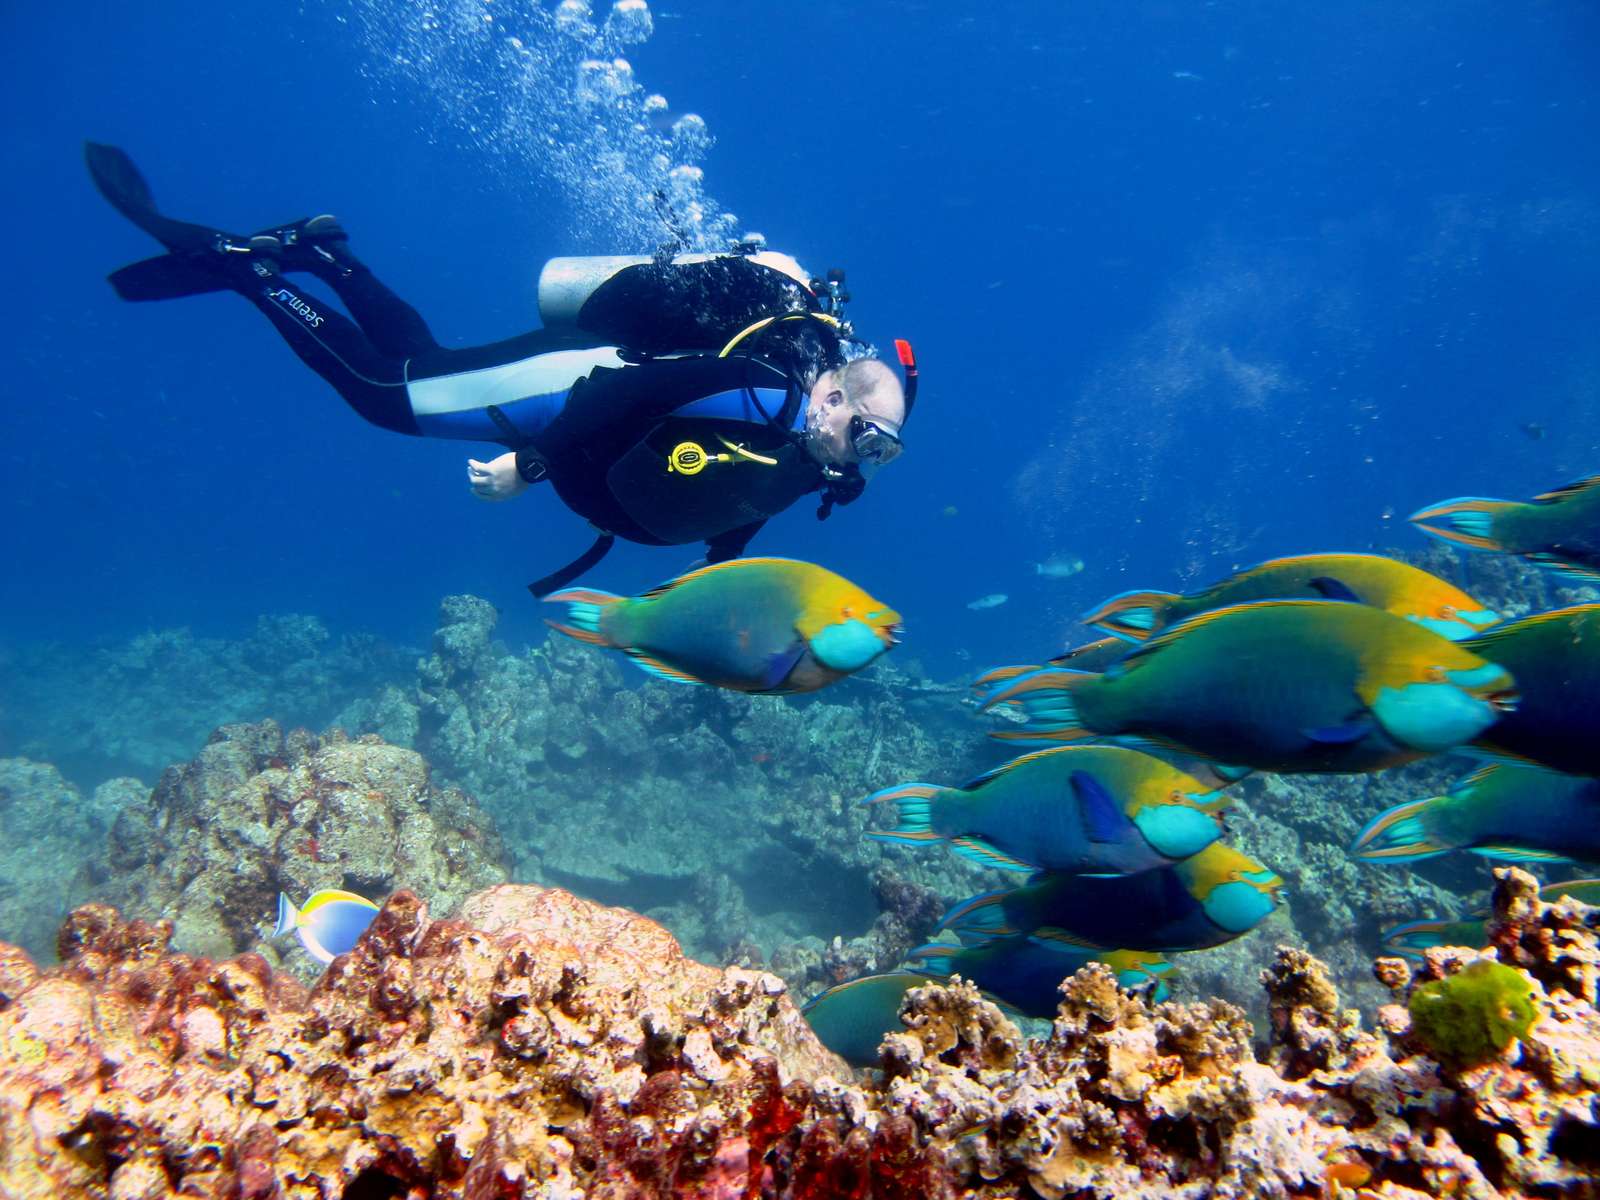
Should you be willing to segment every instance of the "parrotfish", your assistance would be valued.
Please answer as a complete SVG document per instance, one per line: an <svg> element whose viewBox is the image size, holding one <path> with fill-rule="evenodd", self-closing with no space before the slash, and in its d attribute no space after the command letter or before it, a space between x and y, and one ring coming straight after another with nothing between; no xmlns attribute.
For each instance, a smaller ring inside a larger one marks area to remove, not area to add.
<svg viewBox="0 0 1600 1200"><path fill-rule="evenodd" d="M1408 957L1422 959L1424 950L1443 945L1481 947L1486 943L1486 912L1480 912L1472 918L1453 920L1433 919L1412 921L1385 930L1382 936L1383 948ZM1566 897L1571 897L1586 905L1600 906L1600 879L1579 879L1543 886L1539 893L1540 900L1550 904Z"/></svg>
<svg viewBox="0 0 1600 1200"><path fill-rule="evenodd" d="M1472 749L1492 757L1524 761L1576 775L1600 775L1600 605L1589 604L1533 615L1500 627L1461 645L1505 667L1516 679L1520 698L1515 710L1507 713L1473 740Z"/></svg>
<svg viewBox="0 0 1600 1200"><path fill-rule="evenodd" d="M1377 608L1343 601L1257 601L1203 613L1158 635L1098 675L1050 667L1011 679L987 693L984 708L1019 701L1028 716L1023 728L991 733L999 739L1052 742L1089 740L1150 741L1221 763L1274 771L1347 773L1379 770L1455 747L1481 733L1515 704L1513 674L1467 647Z"/></svg>
<svg viewBox="0 0 1600 1200"><path fill-rule="evenodd" d="M1600 583L1600 475L1585 478L1525 502L1469 497L1454 498L1422 509L1408 518L1423 531L1446 542L1476 550L1515 554L1580 583Z"/></svg>
<svg viewBox="0 0 1600 1200"><path fill-rule="evenodd" d="M1059 747L1032 753L988 772L958 788L911 782L874 793L864 803L894 803L899 818L894 829L867 834L880 841L915 843L947 841L955 853L984 865L1018 871L1046 870L1077 874L1122 874L1153 869L1188 857L1214 842L1223 832L1218 813L1230 803L1194 778L1149 755L1116 746Z"/></svg>
<svg viewBox="0 0 1600 1200"><path fill-rule="evenodd" d="M913 988L929 986L937 981L922 973L901 971L863 977L829 988L806 1003L801 1011L822 1043L851 1065L857 1067L874 1067L879 1061L878 1047L889 1033L904 1030L898 1016L906 994ZM1012 1018L1023 1015L991 996L986 996Z"/></svg>
<svg viewBox="0 0 1600 1200"><path fill-rule="evenodd" d="M284 894L280 892L276 927L272 936L276 938L294 931L309 954L324 964L331 963L334 958L351 950L379 912L379 905L354 893L335 889L323 889L312 894L299 909Z"/></svg>
<svg viewBox="0 0 1600 1200"><path fill-rule="evenodd" d="M1356 857L1374 861L1410 862L1460 850L1504 860L1600 859L1600 779L1561 774L1536 767L1494 763L1454 785L1447 794L1397 805L1379 815L1360 832L1351 851Z"/></svg>
<svg viewBox="0 0 1600 1200"><path fill-rule="evenodd" d="M1030 1018L1051 1018L1057 1013L1061 983L1085 965L1098 961L1107 964L1116 974L1119 985L1130 990L1145 992L1154 1003L1167 999L1171 992L1164 980L1176 967L1161 955L1123 950L1097 950L1046 939L1018 935L994 939L977 946L930 944L913 949L907 956L911 969L941 980L957 974Z"/></svg>
<svg viewBox="0 0 1600 1200"><path fill-rule="evenodd" d="M1083 617L1083 623L1136 643L1197 614L1232 605L1271 599L1325 599L1364 603L1403 617L1452 640L1470 637L1498 622L1498 615L1455 586L1423 570L1392 558L1372 554L1330 553L1279 558L1263 562L1200 591L1184 595L1159 591L1128 591L1113 597Z"/></svg>
<svg viewBox="0 0 1600 1200"><path fill-rule="evenodd" d="M546 600L568 604L566 623L548 621L556 630L590 644L620 649L645 671L674 682L707 684L747 693L794 693L814 691L867 666L898 642L900 615L836 573L810 563L774 558L749 558L703 567L630 599L591 589L571 589L550 595Z"/></svg>
<svg viewBox="0 0 1600 1200"><path fill-rule="evenodd" d="M1113 946L1131 950L1166 952L1206 948L1227 942L1251 930L1279 904L1283 879L1264 866L1223 843L1215 843L1177 865L1131 875L1103 877L1042 874L1022 887L977 895L949 910L941 924L967 941L1022 934L1082 947Z"/></svg>

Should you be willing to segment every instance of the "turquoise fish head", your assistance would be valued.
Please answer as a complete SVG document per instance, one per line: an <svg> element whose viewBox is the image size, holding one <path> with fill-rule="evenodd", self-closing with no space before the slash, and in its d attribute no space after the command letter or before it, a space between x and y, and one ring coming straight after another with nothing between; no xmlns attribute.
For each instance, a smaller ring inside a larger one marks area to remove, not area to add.
<svg viewBox="0 0 1600 1200"><path fill-rule="evenodd" d="M1515 705L1512 676L1496 664L1486 663L1477 668L1438 672L1443 677L1380 689L1371 709L1387 734L1398 744L1429 753L1445 751L1474 739Z"/></svg>
<svg viewBox="0 0 1600 1200"><path fill-rule="evenodd" d="M1220 836L1221 830L1217 817L1181 802L1146 806L1133 816L1133 822L1150 846L1160 854L1175 861L1187 858L1208 846Z"/></svg>
<svg viewBox="0 0 1600 1200"><path fill-rule="evenodd" d="M859 618L850 617L825 626L809 640L809 648L816 659L830 670L851 674L865 667L890 648L890 643L871 625Z"/></svg>
<svg viewBox="0 0 1600 1200"><path fill-rule="evenodd" d="M1241 934L1253 928L1274 910L1277 903L1276 891L1283 881L1272 871L1244 872L1242 878L1218 884L1201 900L1207 918L1228 933Z"/></svg>

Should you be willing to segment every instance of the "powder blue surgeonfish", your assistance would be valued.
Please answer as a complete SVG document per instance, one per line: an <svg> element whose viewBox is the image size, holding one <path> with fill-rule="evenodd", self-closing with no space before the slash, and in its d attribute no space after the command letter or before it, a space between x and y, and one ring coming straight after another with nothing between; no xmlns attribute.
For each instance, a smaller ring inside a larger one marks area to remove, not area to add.
<svg viewBox="0 0 1600 1200"><path fill-rule="evenodd" d="M942 926L970 941L1022 934L1088 947L1112 946L1133 950L1166 952L1206 948L1227 942L1251 930L1278 906L1283 879L1261 864L1219 841L1177 865L1131 875L1101 877L1042 874L1022 887L976 895L947 912Z"/></svg>
<svg viewBox="0 0 1600 1200"><path fill-rule="evenodd" d="M1275 771L1344 773L1380 770L1454 747L1479 735L1515 704L1513 674L1473 650L1480 641L1456 643L1375 607L1344 601L1259 601L1202 613L1137 647L1100 675L1050 667L1001 682L986 693L984 708L1019 702L1028 717L1025 727L991 734L1004 740L1069 742L1094 739L1147 740L1224 763Z"/></svg>
<svg viewBox="0 0 1600 1200"><path fill-rule="evenodd" d="M1452 786L1448 793L1398 805L1383 812L1360 832L1351 851L1356 857L1373 861L1412 862L1460 849L1502 860L1600 860L1600 779L1566 775L1530 766L1494 763Z"/></svg>
<svg viewBox="0 0 1600 1200"><path fill-rule="evenodd" d="M323 889L312 894L301 908L296 908L286 894L280 893L277 924L273 934L274 939L295 931L306 950L320 962L326 964L353 948L379 911L377 904L351 892L334 889Z"/></svg>
<svg viewBox="0 0 1600 1200"><path fill-rule="evenodd" d="M1091 962L1103 962L1115 972L1120 987L1145 992L1154 1003L1167 999L1171 991L1163 980L1175 970L1173 964L1159 954L1122 950L1101 950L1071 945L1049 939L1019 935L994 939L976 946L939 943L920 946L907 954L911 969L941 980L956 974L1031 1018L1050 1018L1056 1014L1062 982Z"/></svg>
<svg viewBox="0 0 1600 1200"><path fill-rule="evenodd" d="M549 595L545 600L569 605L565 622L547 622L559 631L587 643L621 649L640 667L661 678L684 683L705 683L733 690L757 693L793 693L814 691L867 666L897 643L901 616L843 577L814 564L777 558L747 558L713 565L686 574L631 599L592 589L571 589Z"/></svg>
<svg viewBox="0 0 1600 1200"><path fill-rule="evenodd" d="M899 819L893 830L869 832L868 836L881 841L916 843L946 841L958 855L988 866L1021 871L1047 870L1078 874L1116 874L1149 870L1184 859L1213 843L1223 832L1218 812L1230 803L1193 778L1153 756L1117 746L1060 747L1032 753L988 772L958 788L911 782L873 793L865 803L894 805Z"/></svg>

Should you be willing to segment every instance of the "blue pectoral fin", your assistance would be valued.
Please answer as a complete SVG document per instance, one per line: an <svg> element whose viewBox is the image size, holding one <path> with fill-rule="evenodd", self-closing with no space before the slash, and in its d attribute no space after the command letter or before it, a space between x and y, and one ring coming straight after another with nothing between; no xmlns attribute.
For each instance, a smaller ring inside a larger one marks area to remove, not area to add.
<svg viewBox="0 0 1600 1200"><path fill-rule="evenodd" d="M1338 579L1324 576L1311 579L1308 585L1325 599L1353 603L1362 603L1361 598L1347 585Z"/></svg>
<svg viewBox="0 0 1600 1200"><path fill-rule="evenodd" d="M769 691L778 689L789 676L806 651L806 643L802 640L797 640L791 647L770 656L762 678L762 690Z"/></svg>
<svg viewBox="0 0 1600 1200"><path fill-rule="evenodd" d="M1314 742L1330 745L1340 745L1351 744L1359 741L1373 731L1375 723L1371 717L1361 717L1340 725L1312 728L1303 730L1306 737Z"/></svg>
<svg viewBox="0 0 1600 1200"><path fill-rule="evenodd" d="M1087 772L1079 770L1071 773L1070 781L1079 805L1085 834L1091 842L1104 843L1117 841L1125 834L1129 819L1102 784Z"/></svg>

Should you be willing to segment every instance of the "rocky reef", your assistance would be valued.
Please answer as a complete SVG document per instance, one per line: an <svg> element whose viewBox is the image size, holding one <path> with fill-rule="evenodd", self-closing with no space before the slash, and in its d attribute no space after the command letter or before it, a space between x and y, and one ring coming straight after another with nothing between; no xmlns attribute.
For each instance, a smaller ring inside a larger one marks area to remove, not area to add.
<svg viewBox="0 0 1600 1200"><path fill-rule="evenodd" d="M364 939L308 989L252 953L219 963L169 950L170 925L125 920L103 905L77 909L60 931L62 965L42 970L17 948L0 946L0 1184L13 1196L190 1197L924 1197L1467 1197L1600 1195L1600 1016L1595 1011L1597 909L1540 903L1532 877L1506 869L1496 891L1490 948L1434 950L1417 976L1396 959L1375 968L1395 1000L1367 1031L1311 955L1285 947L1263 974L1271 1028L1258 1046L1241 1011L1224 1001L1148 1006L1094 966L1068 980L1050 1036L1030 1041L965 983L913 989L874 1075L857 1078L817 1044L773 975L693 964L652 921L551 890L503 885L467 898L457 919L433 920L414 894L392 895ZM1421 1037L1404 1006L1422 984L1454 979L1479 958L1494 958L1524 986L1532 1011L1519 1032L1464 1060Z"/></svg>

